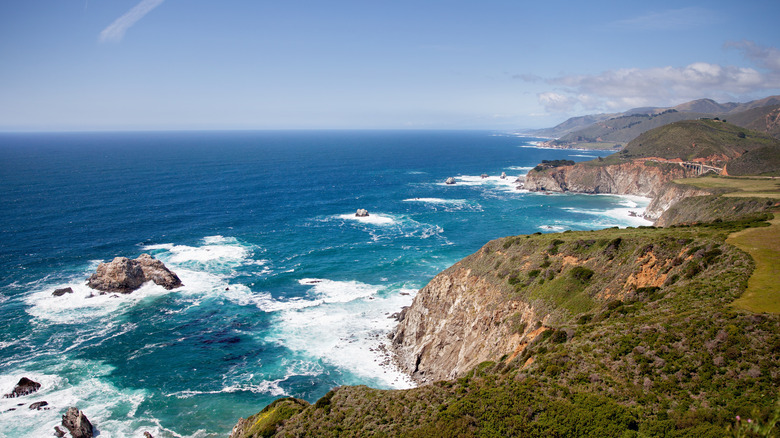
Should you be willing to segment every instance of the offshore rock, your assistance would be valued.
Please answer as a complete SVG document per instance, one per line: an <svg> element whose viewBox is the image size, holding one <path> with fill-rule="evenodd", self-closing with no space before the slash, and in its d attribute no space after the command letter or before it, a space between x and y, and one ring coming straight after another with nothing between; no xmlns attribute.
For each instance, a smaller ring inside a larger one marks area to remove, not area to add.
<svg viewBox="0 0 780 438"><path fill-rule="evenodd" d="M368 217L369 215L368 211L365 209L358 209L356 212L355 216L358 217Z"/></svg>
<svg viewBox="0 0 780 438"><path fill-rule="evenodd" d="M139 288L148 280L169 290L182 286L182 282L176 274L171 271L160 261L147 254L143 254L134 260L119 256L109 263L101 263L94 274L88 280L88 286L102 292L110 292L129 293Z"/></svg>
<svg viewBox="0 0 780 438"><path fill-rule="evenodd" d="M445 180L445 184L452 185L456 183L456 181L454 177L449 177Z"/></svg>
<svg viewBox="0 0 780 438"><path fill-rule="evenodd" d="M30 404L29 409L32 410L48 410L49 408L45 407L49 405L47 401L40 401Z"/></svg>
<svg viewBox="0 0 780 438"><path fill-rule="evenodd" d="M14 388L11 393L3 395L3 398L13 398L28 395L35 392L39 390L41 386L41 384L23 376Z"/></svg>
<svg viewBox="0 0 780 438"><path fill-rule="evenodd" d="M64 288L57 289L51 294L54 296L61 296L67 293L73 293L73 291L71 287L68 287Z"/></svg>
<svg viewBox="0 0 780 438"><path fill-rule="evenodd" d="M62 418L62 425L69 430L73 438L92 438L94 433L92 425L82 411L75 407L69 407L66 413Z"/></svg>

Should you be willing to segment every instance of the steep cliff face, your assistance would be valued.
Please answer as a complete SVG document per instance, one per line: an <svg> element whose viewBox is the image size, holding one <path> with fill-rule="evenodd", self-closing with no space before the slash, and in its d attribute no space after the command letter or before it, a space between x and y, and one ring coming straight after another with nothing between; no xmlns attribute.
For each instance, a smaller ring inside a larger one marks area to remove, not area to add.
<svg viewBox="0 0 780 438"><path fill-rule="evenodd" d="M660 189L665 183L674 179L695 176L694 172L676 164L660 163L643 159L618 164L608 165L580 164L572 166L563 166L542 171L530 171L526 177L525 188L532 191L540 191L592 193L631 195L654 197L660 193Z"/></svg>
<svg viewBox="0 0 780 438"><path fill-rule="evenodd" d="M537 339L565 326L576 316L593 310L610 301L630 299L647 288L659 289L678 280L672 276L681 268L688 241L668 236L656 239L648 237L655 230L638 229L634 230L605 230L596 235L587 232L522 236L491 241L480 250L438 275L418 293L412 305L406 309L392 337L392 346L398 365L421 384L459 377L486 361L509 363L522 354Z"/></svg>
<svg viewBox="0 0 780 438"><path fill-rule="evenodd" d="M405 310L403 319L393 335L393 345L400 367L420 383L424 383L457 377L484 361L496 359L505 353L513 351L532 330L537 322L541 325L545 315L539 315L533 305L522 301L508 300L500 287L487 279L476 275L459 263L436 277L420 291L412 306ZM505 323L514 318L515 324Z"/></svg>
<svg viewBox="0 0 780 438"><path fill-rule="evenodd" d="M657 194L652 200L645 211L645 218L657 221L654 225L661 226L666 226L672 224L667 221L659 221L665 211L682 200L689 197L710 195L710 192L691 186L676 184L672 182L668 182L659 189Z"/></svg>

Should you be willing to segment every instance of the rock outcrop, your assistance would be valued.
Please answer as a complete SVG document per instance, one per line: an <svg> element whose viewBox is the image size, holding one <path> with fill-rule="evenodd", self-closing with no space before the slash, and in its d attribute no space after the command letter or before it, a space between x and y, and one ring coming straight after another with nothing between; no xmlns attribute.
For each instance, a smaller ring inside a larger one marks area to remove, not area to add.
<svg viewBox="0 0 780 438"><path fill-rule="evenodd" d="M456 181L454 177L449 177L445 180L445 184L451 185L456 184Z"/></svg>
<svg viewBox="0 0 780 438"><path fill-rule="evenodd" d="M710 192L692 186L677 184L672 182L668 182L659 189L657 194L652 200L645 210L644 217L648 219L656 221L656 225L661 226L669 225L668 224L657 222L661 215L673 205L686 198L694 196L703 196L710 195Z"/></svg>
<svg viewBox="0 0 780 438"><path fill-rule="evenodd" d="M30 404L28 408L31 410L48 410L48 402L46 401L41 401Z"/></svg>
<svg viewBox="0 0 780 438"><path fill-rule="evenodd" d="M171 271L160 261L147 254L143 254L134 260L119 256L109 263L101 263L94 274L88 280L88 286L102 292L108 292L129 293L139 288L148 280L169 290L182 286L182 282L176 274Z"/></svg>
<svg viewBox="0 0 780 438"><path fill-rule="evenodd" d="M571 166L562 166L540 171L530 171L526 177L525 188L532 191L572 192L598 194L634 195L648 197L654 197L658 195L662 186L666 183L674 179L694 176L694 173L681 166L673 164L658 163L642 159L613 165L601 165L579 164Z"/></svg>
<svg viewBox="0 0 780 438"><path fill-rule="evenodd" d="M458 377L483 361L495 360L504 353L510 353L521 348L541 332L533 333L539 328L546 315L539 315L533 306L522 301L507 300L498 286L493 284L483 276L472 274L471 270L458 264L438 275L418 293L412 305L399 315L401 321L392 335L392 346L399 367L420 384ZM526 326L521 330L504 321L517 317L518 323Z"/></svg>
<svg viewBox="0 0 780 438"><path fill-rule="evenodd" d="M65 293L71 294L69 293L73 293L73 289L71 287L67 287L65 288L60 288L55 290L52 294L54 296L61 296L67 294Z"/></svg>
<svg viewBox="0 0 780 438"><path fill-rule="evenodd" d="M66 413L62 418L62 426L69 430L73 438L93 438L94 430L93 426L82 411L75 407L69 407Z"/></svg>
<svg viewBox="0 0 780 438"><path fill-rule="evenodd" d="M25 377L22 377L11 392L7 394L3 395L3 398L13 398L28 395L40 390L41 384Z"/></svg>
<svg viewBox="0 0 780 438"><path fill-rule="evenodd" d="M358 209L356 212L355 216L358 217L368 217L369 215L368 211L365 209Z"/></svg>

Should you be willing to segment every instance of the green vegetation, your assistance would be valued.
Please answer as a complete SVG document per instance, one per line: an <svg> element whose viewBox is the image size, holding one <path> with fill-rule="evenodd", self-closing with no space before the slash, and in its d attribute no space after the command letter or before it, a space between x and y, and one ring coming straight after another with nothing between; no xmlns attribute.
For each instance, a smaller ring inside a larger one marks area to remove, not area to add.
<svg viewBox="0 0 780 438"><path fill-rule="evenodd" d="M265 438L273 436L276 432L277 428L286 420L299 413L310 404L303 400L293 398L277 399L258 413L246 419L241 428L241 438Z"/></svg>
<svg viewBox="0 0 780 438"><path fill-rule="evenodd" d="M712 120L690 120L669 124L642 134L628 144L625 149L625 158L633 158L656 157L667 159L679 158L688 161L698 158L704 158L720 156L725 160L735 159L746 152L753 151L765 147L780 148L780 141L767 134L748 130L722 121Z"/></svg>
<svg viewBox="0 0 780 438"><path fill-rule="evenodd" d="M705 189L714 189L723 192L724 196L741 197L756 197L775 198L780 200L780 179L768 178L746 177L728 177L706 176L708 177L679 179L674 181L674 183L688 185Z"/></svg>
<svg viewBox="0 0 780 438"><path fill-rule="evenodd" d="M755 261L757 267L749 280L746 292L733 303L736 307L755 312L768 312L780 315L780 217L776 216L771 222L771 226L764 228L751 228L733 234L727 239L727 243L734 245L749 253Z"/></svg>
<svg viewBox="0 0 780 438"><path fill-rule="evenodd" d="M459 263L502 290L508 301L534 302L538 309L549 309L545 329L514 357L498 350L494 361L484 362L461 378L401 391L378 390L365 387L341 387L277 425L276 436L390 437L466 436L581 437L692 437L757 436L780 437L780 428L776 427L780 377L780 314L746 312L731 304L747 290L754 267L763 263L759 255L755 266L749 255L725 241L730 234L749 239L753 230L777 232L777 220L767 227L768 215L755 215L738 220L658 229L651 227L509 237L493 241ZM518 313L504 321L515 334L527 329ZM736 420L737 415L763 428L760 434ZM777 254L765 256L777 266Z"/></svg>
<svg viewBox="0 0 780 438"><path fill-rule="evenodd" d="M546 169L564 166L570 166L575 164L575 162L571 160L542 160L540 164L535 167L534 170L539 171Z"/></svg>

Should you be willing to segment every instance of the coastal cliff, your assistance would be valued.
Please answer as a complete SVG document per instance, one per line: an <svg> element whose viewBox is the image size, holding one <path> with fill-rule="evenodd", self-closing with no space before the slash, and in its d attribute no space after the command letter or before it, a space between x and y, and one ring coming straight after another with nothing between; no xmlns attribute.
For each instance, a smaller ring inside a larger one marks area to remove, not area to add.
<svg viewBox="0 0 780 438"><path fill-rule="evenodd" d="M634 195L653 198L645 213L645 217L652 220L658 220L666 210L688 197L711 195L711 191L671 184L675 179L695 177L705 174L740 175L774 175L780 164L780 142L767 134L748 130L719 120L692 120L669 124L646 132L631 141L622 151L605 158L563 166L538 166L527 174L524 187L532 191L571 192L597 194ZM668 225L674 222L667 219L656 224Z"/></svg>
<svg viewBox="0 0 780 438"><path fill-rule="evenodd" d="M730 304L743 293L754 265L748 254L724 242L727 235L746 226L761 226L767 216L754 216L740 221L671 228L612 229L509 237L488 242L483 248L435 277L415 298L392 337L400 364L420 382L431 383L407 390L381 390L360 386L337 387L312 404L292 399L281 400L236 425L232 438L316 436L348 437L377 436L584 436L727 436L735 415L751 415L763 424L771 420L779 375L780 316L739 312Z"/></svg>
<svg viewBox="0 0 780 438"><path fill-rule="evenodd" d="M421 384L434 381L458 377L482 362L495 359L496 354L513 351L525 339L539 333L534 324L541 325L546 315L539 315L532 304L518 300L508 300L502 288L490 278L473 274L472 270L460 263L438 275L418 293L413 305L404 311L402 320L392 336L393 344L399 367ZM514 323L505 323L514 319Z"/></svg>
<svg viewBox="0 0 780 438"><path fill-rule="evenodd" d="M644 159L639 159L615 164L601 165L597 163L584 163L568 166L562 166L538 171L534 170L529 172L525 180L525 188L532 191L573 192L595 194L607 194L630 195L649 197L654 197L660 194L660 188L666 183L674 179L695 176L696 172L676 164L655 162Z"/></svg>

